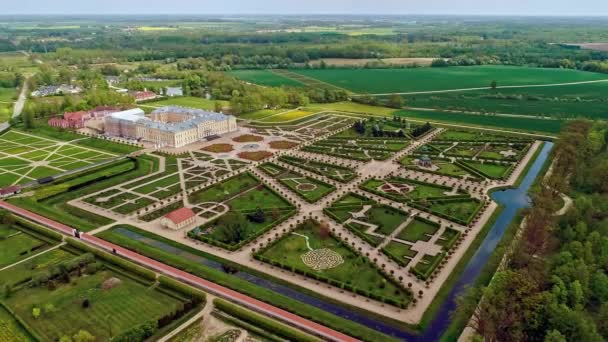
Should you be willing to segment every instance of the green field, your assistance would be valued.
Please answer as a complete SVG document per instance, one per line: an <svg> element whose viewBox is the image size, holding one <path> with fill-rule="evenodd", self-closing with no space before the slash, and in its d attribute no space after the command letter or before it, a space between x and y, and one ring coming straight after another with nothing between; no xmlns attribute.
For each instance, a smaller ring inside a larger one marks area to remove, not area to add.
<svg viewBox="0 0 608 342"><path fill-rule="evenodd" d="M517 130L527 132L532 132L542 134L554 134L560 132L562 127L566 121L549 119L525 118L502 116L465 114L436 111L418 111L408 110L406 111L399 111L396 115L415 120L426 121L449 124L477 126L482 126L499 129Z"/></svg>
<svg viewBox="0 0 608 342"><path fill-rule="evenodd" d="M559 118L568 118L580 116L594 118L607 118L606 106L608 101L608 82L596 83L558 86L472 91L428 94L404 95L406 105L410 107L490 113L498 113L528 115L533 116L547 116ZM380 99L386 100L387 96Z"/></svg>
<svg viewBox="0 0 608 342"><path fill-rule="evenodd" d="M13 102L15 97L17 93L15 88L4 88L0 87L0 103L7 102Z"/></svg>
<svg viewBox="0 0 608 342"><path fill-rule="evenodd" d="M303 84L295 80L285 77L284 77L269 70L238 70L228 72L228 74L235 77L250 83L258 84L258 85L275 87L278 86L283 86L302 87Z"/></svg>
<svg viewBox="0 0 608 342"><path fill-rule="evenodd" d="M460 89L466 88L489 87L492 81L496 80L499 86L549 84L608 79L607 75L566 69L549 69L506 66L473 66L471 67L424 68L396 69L311 69L293 70L298 73L357 93L366 94L431 91Z"/></svg>
<svg viewBox="0 0 608 342"><path fill-rule="evenodd" d="M6 266L41 252L49 246L48 243L13 227L8 227L4 225L0 225L0 267Z"/></svg>

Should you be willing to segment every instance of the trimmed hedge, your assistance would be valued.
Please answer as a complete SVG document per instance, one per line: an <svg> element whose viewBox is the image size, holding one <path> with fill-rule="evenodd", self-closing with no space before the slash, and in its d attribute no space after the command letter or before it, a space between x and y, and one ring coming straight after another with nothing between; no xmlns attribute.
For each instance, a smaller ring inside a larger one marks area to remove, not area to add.
<svg viewBox="0 0 608 342"><path fill-rule="evenodd" d="M199 303L204 303L206 300L206 293L202 291L184 283L163 275L160 275L158 278L159 283L163 286L167 288L171 289L184 294L193 298L197 299Z"/></svg>
<svg viewBox="0 0 608 342"><path fill-rule="evenodd" d="M64 238L62 234L51 230L27 220L15 215L12 215L17 223L21 226L56 241L60 241Z"/></svg>
<svg viewBox="0 0 608 342"><path fill-rule="evenodd" d="M213 302L215 307L222 311L262 329L271 331L275 334L291 341L316 342L321 340L319 339L292 328L284 324L277 324L277 321L258 314L252 311L236 305L224 300L216 298Z"/></svg>
<svg viewBox="0 0 608 342"><path fill-rule="evenodd" d="M423 272L417 269L418 264L410 268L410 269L415 276L422 280L427 280L433 273L436 269L440 262L445 258L446 254L443 250L440 254L429 267L427 271ZM419 263L421 262L420 260Z"/></svg>
<svg viewBox="0 0 608 342"><path fill-rule="evenodd" d="M120 257L91 246L73 238L66 238L66 242L70 245L80 250L92 253L101 259L144 278L152 281L156 280L156 274L155 272Z"/></svg>

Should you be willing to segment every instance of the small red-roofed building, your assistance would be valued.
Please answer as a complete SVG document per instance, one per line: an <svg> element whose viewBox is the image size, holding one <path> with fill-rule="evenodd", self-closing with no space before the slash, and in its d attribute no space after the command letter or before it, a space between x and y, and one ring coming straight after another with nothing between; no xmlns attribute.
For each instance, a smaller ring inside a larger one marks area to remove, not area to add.
<svg viewBox="0 0 608 342"><path fill-rule="evenodd" d="M167 214L161 218L161 224L166 227L173 230L177 230L185 228L195 223L196 221L196 214L189 208L181 208Z"/></svg>
<svg viewBox="0 0 608 342"><path fill-rule="evenodd" d="M130 94L134 97L136 102L154 99L158 96L154 93L155 92L145 90L143 91L135 91Z"/></svg>

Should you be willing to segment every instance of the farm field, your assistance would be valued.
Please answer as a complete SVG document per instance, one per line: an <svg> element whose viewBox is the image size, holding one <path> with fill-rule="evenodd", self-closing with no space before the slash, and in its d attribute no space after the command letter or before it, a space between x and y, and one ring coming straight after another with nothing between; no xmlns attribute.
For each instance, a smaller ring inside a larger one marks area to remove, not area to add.
<svg viewBox="0 0 608 342"><path fill-rule="evenodd" d="M565 123L563 120L551 119L523 118L502 116L467 114L436 111L424 111L404 110L396 113L395 115L409 119L449 124L459 124L477 127L485 127L498 129L502 130L507 129L513 131L520 131L544 134L554 134L559 133Z"/></svg>
<svg viewBox="0 0 608 342"><path fill-rule="evenodd" d="M395 69L313 69L292 70L293 72L362 94L374 94L449 90L469 88L488 87L493 80L497 81L499 86L517 86L576 82L608 79L607 75L572 70L532 68L505 66L474 66L466 67Z"/></svg>
<svg viewBox="0 0 608 342"><path fill-rule="evenodd" d="M257 84L263 86L269 86L274 87L278 86L282 86L301 87L305 85L297 81L280 75L269 70L237 70L228 72L228 74L232 76L250 83Z"/></svg>
<svg viewBox="0 0 608 342"><path fill-rule="evenodd" d="M557 118L587 117L592 118L607 118L605 107L608 100L608 82L583 84L548 87L506 89L410 95L403 95L406 105L409 107L489 113L498 113L537 116L547 116ZM388 98L382 97L381 101Z"/></svg>
<svg viewBox="0 0 608 342"><path fill-rule="evenodd" d="M19 184L54 175L70 170L100 162L115 157L114 154L97 150L67 142L46 138L14 130L12 130L0 135L0 187L15 184Z"/></svg>

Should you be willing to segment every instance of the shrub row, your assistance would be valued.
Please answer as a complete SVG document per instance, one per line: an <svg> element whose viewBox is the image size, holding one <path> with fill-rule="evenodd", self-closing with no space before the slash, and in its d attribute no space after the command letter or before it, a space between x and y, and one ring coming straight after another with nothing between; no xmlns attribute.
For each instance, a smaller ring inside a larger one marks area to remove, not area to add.
<svg viewBox="0 0 608 342"><path fill-rule="evenodd" d="M279 324L274 320L264 316L262 316L252 311L224 300L215 298L213 303L216 308L228 314L253 325L272 332L273 333L290 341L316 342L320 340L298 330L292 328L284 324Z"/></svg>
<svg viewBox="0 0 608 342"><path fill-rule="evenodd" d="M430 276L435 270L441 261L445 258L446 254L443 250L441 253L440 251L440 256L436 257L432 264L431 264L425 272L420 271L417 267L419 265L416 265L410 268L410 269L415 276L422 280L427 280Z"/></svg>
<svg viewBox="0 0 608 342"><path fill-rule="evenodd" d="M141 266L135 264L127 260L120 257L91 246L73 238L66 238L66 242L70 245L74 247L83 251L92 253L101 259L112 264L129 271L137 275L149 280L156 280L156 273L148 269Z"/></svg>
<svg viewBox="0 0 608 342"><path fill-rule="evenodd" d="M159 283L163 286L169 289L174 290L178 292L186 295L192 299L196 299L199 304L206 302L206 293L189 285L182 282L166 276L160 275L158 278Z"/></svg>
<svg viewBox="0 0 608 342"><path fill-rule="evenodd" d="M18 225L51 239L55 241L60 241L64 238L62 234L51 230L30 221L15 215L13 216Z"/></svg>
<svg viewBox="0 0 608 342"><path fill-rule="evenodd" d="M157 321L149 321L136 326L135 326L112 338L110 341L115 342L127 342L144 341L148 338L152 336L158 330L158 326Z"/></svg>
<svg viewBox="0 0 608 342"><path fill-rule="evenodd" d="M83 171L77 173L53 182L51 185L43 187L35 191L34 199L38 202L69 191L73 189L86 186L90 184L99 182L118 175L132 171L136 167L135 163L130 163L126 160L120 160L112 163L100 166L96 168Z"/></svg>
<svg viewBox="0 0 608 342"><path fill-rule="evenodd" d="M330 174L323 173L318 169L312 166L307 163L302 163L298 160L293 159L288 156L279 156L278 160L299 168L315 173L340 182L348 182L356 177L355 173L351 174L351 176L344 179L338 177ZM312 163L330 168L341 169L346 171L347 168L327 163L316 161L308 161Z"/></svg>

